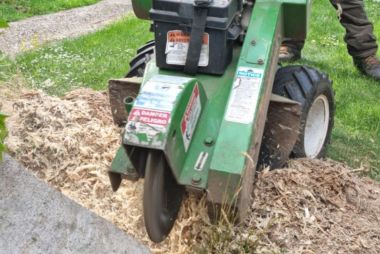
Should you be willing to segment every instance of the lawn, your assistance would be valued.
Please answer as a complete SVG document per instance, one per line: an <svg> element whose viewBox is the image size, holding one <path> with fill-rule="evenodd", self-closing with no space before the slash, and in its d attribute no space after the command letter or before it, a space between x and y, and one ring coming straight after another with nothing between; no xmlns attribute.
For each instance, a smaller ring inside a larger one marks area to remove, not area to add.
<svg viewBox="0 0 380 254"><path fill-rule="evenodd" d="M104 89L110 77L123 77L129 68L129 62L135 54L137 49L146 42L152 39L152 34L148 32L149 28L149 22L140 21L130 15L123 20L108 27L98 32L73 40L68 40L42 48L38 50L18 56L16 61L25 78L33 88L41 88L51 94L61 95L65 92L79 86L84 87L90 87L97 90Z"/></svg>
<svg viewBox="0 0 380 254"><path fill-rule="evenodd" d="M44 14L51 13L67 9L88 5L96 3L101 0L0 0L0 22L2 21L11 22L29 17Z"/></svg>
<svg viewBox="0 0 380 254"><path fill-rule="evenodd" d="M370 176L380 180L380 83L363 76L353 66L351 57L347 53L346 46L343 40L344 30L340 25L336 17L336 13L327 0L314 0L310 31L308 39L303 55L303 59L300 63L314 66L330 74L330 78L334 81L334 88L336 92L336 108L335 127L333 131L333 136L331 144L328 150L328 156L339 161L346 161L350 166L358 167L362 165L370 169ZM375 26L375 35L380 39L380 3L375 1L365 1L367 13L371 21L373 21Z"/></svg>
<svg viewBox="0 0 380 254"><path fill-rule="evenodd" d="M336 13L327 0L316 0L313 5L310 31L300 64L305 64L316 67L330 74L330 78L334 81L334 88L336 92L336 115L332 141L328 151L328 157L339 161L343 161L354 167L363 166L370 171L369 175L380 181L380 83L365 77L358 72L354 67L343 40L344 30L340 25L336 17ZM51 94L60 95L69 90L79 86L90 87L96 89L105 89L107 80L111 77L122 77L128 69L128 63L135 53L135 50L145 42L152 38L152 34L148 32L149 22L141 21L131 16L124 20L114 24L101 31L73 40L68 40L47 46L35 51L19 55L16 60L19 69L29 85L34 88L40 88ZM375 34L380 38L380 14L378 10L380 3L373 1L366 1L366 8L371 20L375 22L376 29ZM9 65L9 69L14 70L13 66Z"/></svg>
<svg viewBox="0 0 380 254"><path fill-rule="evenodd" d="M8 80L13 75L17 72L17 67L15 63L11 61L0 51L0 83Z"/></svg>

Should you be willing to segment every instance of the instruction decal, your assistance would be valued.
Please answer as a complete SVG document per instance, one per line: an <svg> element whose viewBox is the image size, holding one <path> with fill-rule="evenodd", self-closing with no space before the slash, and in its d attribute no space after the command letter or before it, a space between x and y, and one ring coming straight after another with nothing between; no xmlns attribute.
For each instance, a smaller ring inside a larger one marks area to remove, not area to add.
<svg viewBox="0 0 380 254"><path fill-rule="evenodd" d="M147 108L152 109L164 111L171 111L173 108L178 96L184 88L184 84L178 84L167 82L171 81L172 77L160 75L160 76L152 79L145 83L135 101L134 106L135 107Z"/></svg>
<svg viewBox="0 0 380 254"><path fill-rule="evenodd" d="M185 65L187 57L187 53L189 48L190 38L190 34L184 32L180 30L171 30L173 31L168 31L167 35L166 52L166 63L174 65ZM209 42L210 38L208 33L204 33L203 38L200 57L199 61L198 66L203 67L208 66L209 62Z"/></svg>
<svg viewBox="0 0 380 254"><path fill-rule="evenodd" d="M182 134L185 151L186 153L187 151L190 143L198 121L201 111L201 105L200 94L198 84L196 84L193 89L192 94L187 105L186 109L181 122L181 132Z"/></svg>
<svg viewBox="0 0 380 254"><path fill-rule="evenodd" d="M255 110L259 99L260 90L260 86L263 80L264 70L247 67L240 67L237 72L237 76L234 82L227 109L225 119L227 121L245 124L249 124L253 122Z"/></svg>

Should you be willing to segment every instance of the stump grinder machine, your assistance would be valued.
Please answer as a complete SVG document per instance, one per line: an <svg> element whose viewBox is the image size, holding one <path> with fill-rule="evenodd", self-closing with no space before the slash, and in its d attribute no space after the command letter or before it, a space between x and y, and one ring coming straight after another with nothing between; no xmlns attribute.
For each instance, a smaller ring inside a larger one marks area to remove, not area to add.
<svg viewBox="0 0 380 254"><path fill-rule="evenodd" d="M130 63L130 69L125 78L109 80L110 102L115 123L123 126L122 143L112 163L109 173L111 184L114 191L118 189L123 178L134 182L144 177L143 211L146 230L152 241L157 242L164 240L172 228L186 191L206 194L210 219L215 219L224 207L229 207L238 223L244 220L250 207L256 169L268 166L274 169L283 166L290 157L301 157L318 158L323 155L330 138L334 112L334 97L331 82L326 74L307 66L278 66L278 53L282 40L287 38L302 39L306 38L310 0L132 0L134 12L138 18L152 20L151 29L155 38L139 49L136 56Z"/></svg>

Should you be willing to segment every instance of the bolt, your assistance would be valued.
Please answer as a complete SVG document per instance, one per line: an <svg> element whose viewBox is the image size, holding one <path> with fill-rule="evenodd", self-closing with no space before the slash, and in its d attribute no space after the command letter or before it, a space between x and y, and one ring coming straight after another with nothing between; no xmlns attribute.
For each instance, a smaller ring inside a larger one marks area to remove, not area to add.
<svg viewBox="0 0 380 254"><path fill-rule="evenodd" d="M252 46L255 46L256 45L256 41L254 40L252 40L251 43Z"/></svg>
<svg viewBox="0 0 380 254"><path fill-rule="evenodd" d="M200 175L199 174L195 174L192 179L192 183L195 185L196 185L200 184L201 180L202 180Z"/></svg>
<svg viewBox="0 0 380 254"><path fill-rule="evenodd" d="M258 59L257 63L260 65L263 65L264 64L264 60L262 59Z"/></svg>
<svg viewBox="0 0 380 254"><path fill-rule="evenodd" d="M208 146L211 146L213 143L214 142L212 137L206 137L204 141L204 144Z"/></svg>

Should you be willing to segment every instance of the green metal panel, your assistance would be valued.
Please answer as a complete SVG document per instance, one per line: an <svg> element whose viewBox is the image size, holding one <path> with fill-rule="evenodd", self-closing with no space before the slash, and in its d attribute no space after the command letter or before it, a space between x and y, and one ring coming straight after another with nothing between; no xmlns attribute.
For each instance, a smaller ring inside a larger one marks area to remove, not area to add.
<svg viewBox="0 0 380 254"><path fill-rule="evenodd" d="M125 146L120 146L117 152L115 157L112 162L110 172L122 174L128 174L129 171L133 171L135 170L130 160L124 147Z"/></svg>
<svg viewBox="0 0 380 254"><path fill-rule="evenodd" d="M128 176L128 175L132 175L135 174L135 170L132 164L124 146L122 146L124 145L120 146L112 162L111 167L108 173L109 173L110 181L111 181L112 189L115 191L119 188L121 181L124 177L128 178ZM130 179L132 180L132 178L129 178Z"/></svg>
<svg viewBox="0 0 380 254"><path fill-rule="evenodd" d="M265 94L272 90L273 81L269 77L274 75L273 65L277 65L277 50L281 41L282 15L281 8L282 6L280 1L260 1L255 4L248 32L243 46L242 53L238 64L239 68L235 75L235 81L241 76L238 71L244 67L251 68L257 76L252 78L251 86L256 86L258 96L252 100L250 104L245 106L252 108L242 111L246 113L252 113L252 116L239 116L233 121L226 118L231 118L228 114L229 109L236 98L232 97L232 89L231 91L229 101L227 108L220 130L213 157L211 163L208 189L212 194L214 201L218 203L224 202L229 199L217 193L218 189L232 189L229 185L228 179L221 183L219 175L231 174L231 178L239 178L244 175L246 168L246 164L248 160L247 155L257 157L260 148L260 144L251 144L252 140L258 140L260 143L262 138L255 135L263 135L258 130L259 127L263 128L264 122L259 123L260 110L266 112L267 108L263 107L263 99ZM237 190L235 187L235 191L229 191L230 198L234 195ZM260 77L260 73L264 74Z"/></svg>
<svg viewBox="0 0 380 254"><path fill-rule="evenodd" d="M180 99L181 103L179 103L173 118L173 123L170 129L171 136L169 137L165 151L170 165L176 178L179 179L184 169L184 164L186 159L191 153L191 149L196 131L199 127L198 125L205 109L206 101L206 95L204 90L202 84L194 79L192 82L187 85L185 90ZM197 117L193 117L192 123L195 127L191 132L189 137L184 129L182 129L182 123L187 123L186 118L186 111L190 111L191 108L198 110L200 112ZM199 90L199 101L194 100L195 90Z"/></svg>
<svg viewBox="0 0 380 254"><path fill-rule="evenodd" d="M283 9L284 38L292 38L300 40L305 39L307 34L309 16L310 14L310 0L284 0Z"/></svg>
<svg viewBox="0 0 380 254"><path fill-rule="evenodd" d="M230 65L223 76L219 77L204 75L197 75L197 79L202 84L207 96L207 102L204 108L197 128L195 132L184 162L178 182L185 185L189 185L194 188L207 189L208 171L216 142L218 138L219 129L222 121L225 107L236 68L237 59L241 50L238 47L234 52L235 58ZM171 151L168 151L168 156L171 157ZM172 158L176 160L177 156Z"/></svg>
<svg viewBox="0 0 380 254"><path fill-rule="evenodd" d="M158 74L156 69L154 70L145 77L140 89L140 92L135 100L129 116L128 122L125 128L124 140L124 144L163 150L167 149L167 146L171 144L174 137L173 131L177 129L182 117L192 92L193 87L197 85L200 90L200 103L204 103L205 99L204 93L202 87L198 84L194 78L188 77L182 77Z"/></svg>
<svg viewBox="0 0 380 254"><path fill-rule="evenodd" d="M283 27L283 38L305 39L307 34L309 16L310 14L311 0L257 0L256 3L259 4L263 3L267 4L274 3L282 3L283 21L282 19Z"/></svg>
<svg viewBox="0 0 380 254"><path fill-rule="evenodd" d="M258 0L255 4L251 18L249 29L242 47L238 46L234 49L234 59L222 76L215 76L200 74L193 76L188 76L181 72L176 71L160 70L156 67L155 61L151 61L147 66L143 80L142 87L159 74L179 79L172 83L182 85L184 89L178 94L171 113L170 124L163 137L166 141L163 146L157 147L149 145L145 147L164 150L169 163L177 180L181 184L200 189L207 189L217 203L231 199L239 187L248 168L255 165L259 150L270 95L273 83L273 79L277 66L278 49L284 34L298 38L303 37L306 31L306 25L302 25L308 17L306 11L309 0ZM187 147L184 141L181 125L193 94L195 85L200 89L201 113L196 122L196 128ZM255 92L253 99L244 105L246 114L238 115L234 107L237 96L238 86L242 80L249 80L253 87L248 87L247 94ZM146 12L150 6L148 1L141 1L141 7L135 6ZM292 29L295 23L300 29ZM184 83L182 78L188 78ZM251 159L255 160L250 165Z"/></svg>
<svg viewBox="0 0 380 254"><path fill-rule="evenodd" d="M194 76L188 76L176 71L160 70L157 68L154 60L148 63L142 84L142 88L151 80L158 75L189 78L188 82L181 83L179 78L178 83L184 86L183 91L179 94L172 111L170 123L170 127L167 132L167 142L164 147L158 148L164 150L174 174L180 184L187 185L191 185L196 188L204 189L207 187L208 169L210 164L214 146L218 136L218 131L222 120L230 89L234 76L240 53L240 46L234 50L234 59L223 76L213 76L201 74ZM180 125L195 84L198 84L200 90L202 110L198 123L190 143L186 152L185 150ZM201 153L207 153L204 163L201 168L195 169L197 161ZM132 143L125 139L125 143L131 145ZM198 178L198 182L193 180Z"/></svg>

